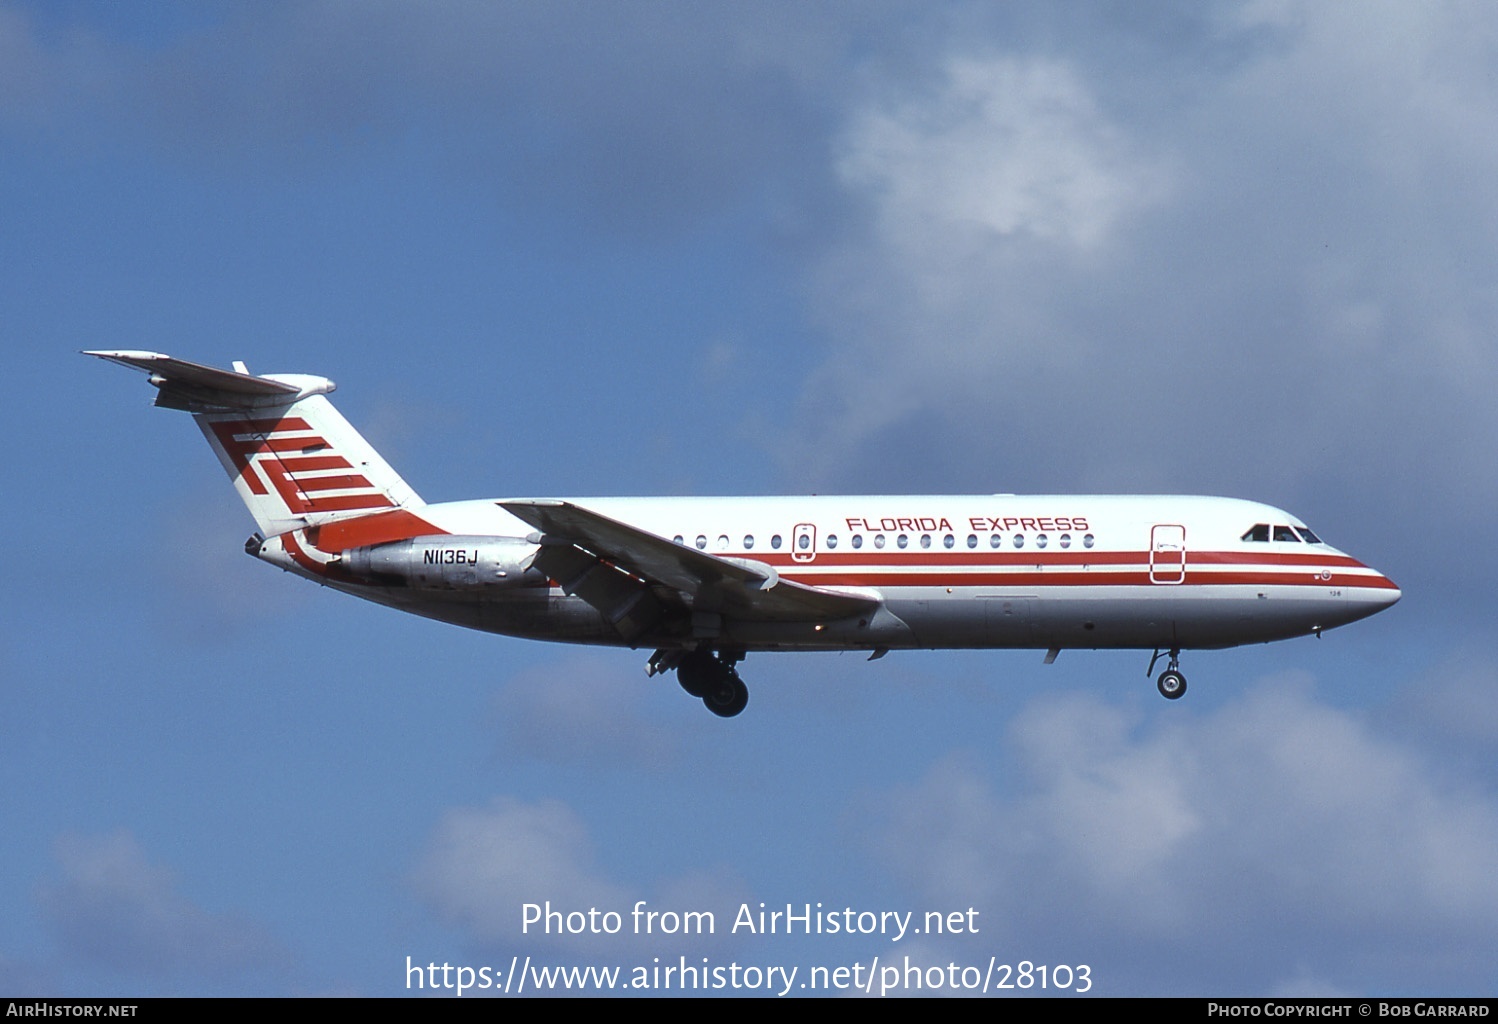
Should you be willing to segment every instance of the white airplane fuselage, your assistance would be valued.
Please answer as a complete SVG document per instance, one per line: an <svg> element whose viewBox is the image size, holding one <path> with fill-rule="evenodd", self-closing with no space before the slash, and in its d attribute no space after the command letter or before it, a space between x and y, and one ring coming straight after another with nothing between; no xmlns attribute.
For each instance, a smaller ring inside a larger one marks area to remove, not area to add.
<svg viewBox="0 0 1498 1024"><path fill-rule="evenodd" d="M87 353L150 373L159 406L191 412L259 526L245 550L274 565L359 597L460 626L533 639L654 648L648 672L676 671L682 687L725 718L743 710L748 694L734 666L749 652L961 648L1038 648L1051 659L1067 648L1146 648L1170 654L1169 668L1157 681L1162 695L1177 699L1187 686L1176 664L1181 649L1225 647L1311 635L1360 619L1396 603L1401 593L1390 579L1324 542L1298 519L1272 506L1225 497L1040 495L502 499L426 504L327 401L333 382L309 375L248 375L141 351Z"/></svg>
<svg viewBox="0 0 1498 1024"><path fill-rule="evenodd" d="M485 499L428 505L417 513L430 527L432 563L457 569L429 585L384 585L338 578L341 561L308 542L294 558L283 545L269 545L260 557L361 597L471 628L536 639L636 646L698 645L707 640L749 651L944 648L1220 648L1314 634L1365 617L1395 602L1401 594L1390 580L1326 543L1307 543L1291 530L1284 540L1248 541L1241 537L1256 524L1305 529L1298 519L1267 505L1234 499L1186 496L991 496L928 497L858 496L567 499L574 504L714 556L763 562L784 580L871 597L878 609L841 618L803 622L745 621L697 607L698 624L625 639L600 611L537 571L481 580L482 538L509 538L517 566L535 553L534 529Z"/></svg>

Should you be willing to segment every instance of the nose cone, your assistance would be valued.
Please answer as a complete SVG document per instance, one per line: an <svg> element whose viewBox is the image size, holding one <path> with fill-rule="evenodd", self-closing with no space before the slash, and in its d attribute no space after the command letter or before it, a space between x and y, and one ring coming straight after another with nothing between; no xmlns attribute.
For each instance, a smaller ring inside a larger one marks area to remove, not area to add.
<svg viewBox="0 0 1498 1024"><path fill-rule="evenodd" d="M1356 620L1367 617L1392 606L1402 598L1402 591L1391 579L1372 569L1367 569L1366 574L1356 578L1356 584L1347 588L1345 592L1348 609Z"/></svg>
<svg viewBox="0 0 1498 1024"><path fill-rule="evenodd" d="M1383 586L1374 593L1373 598L1379 610L1390 607L1401 599L1403 593L1396 584L1389 578L1380 574L1378 578Z"/></svg>

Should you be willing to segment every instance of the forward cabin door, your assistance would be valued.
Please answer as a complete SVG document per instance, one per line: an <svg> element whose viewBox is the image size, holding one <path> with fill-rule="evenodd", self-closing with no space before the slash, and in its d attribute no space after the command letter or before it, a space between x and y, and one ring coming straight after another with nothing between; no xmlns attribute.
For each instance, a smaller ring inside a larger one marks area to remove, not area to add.
<svg viewBox="0 0 1498 1024"><path fill-rule="evenodd" d="M1184 525L1160 524L1152 527L1150 553L1150 581L1156 584L1179 584L1184 582L1186 569L1186 546Z"/></svg>

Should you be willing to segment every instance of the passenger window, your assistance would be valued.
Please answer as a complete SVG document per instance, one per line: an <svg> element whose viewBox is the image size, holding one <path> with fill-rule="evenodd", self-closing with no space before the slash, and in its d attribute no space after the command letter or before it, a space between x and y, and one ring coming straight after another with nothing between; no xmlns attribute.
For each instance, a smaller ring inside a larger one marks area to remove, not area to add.
<svg viewBox="0 0 1498 1024"><path fill-rule="evenodd" d="M908 536L902 533L897 536L897 546L901 549L907 548L908 542Z"/></svg>
<svg viewBox="0 0 1498 1024"><path fill-rule="evenodd" d="M967 547L970 549L975 549L978 544L978 537L974 534L969 534L967 540Z"/></svg>
<svg viewBox="0 0 1498 1024"><path fill-rule="evenodd" d="M875 535L874 542L874 546L879 549L884 548L886 542L885 537L882 533Z"/></svg>
<svg viewBox="0 0 1498 1024"><path fill-rule="evenodd" d="M826 540L828 549L836 549L838 542L837 535L829 534Z"/></svg>
<svg viewBox="0 0 1498 1024"><path fill-rule="evenodd" d="M703 535L698 535L695 540L695 546L700 550L704 550L707 545L707 538Z"/></svg>
<svg viewBox="0 0 1498 1024"><path fill-rule="evenodd" d="M863 536L860 534L855 534L852 539L852 545L854 549L861 549L863 542Z"/></svg>
<svg viewBox="0 0 1498 1024"><path fill-rule="evenodd" d="M1013 546L1018 549L1024 547L1024 538L1022 534L1017 534L1013 536Z"/></svg>
<svg viewBox="0 0 1498 1024"><path fill-rule="evenodd" d="M990 548L997 549L1001 546L1002 540L1000 533L992 533L990 536Z"/></svg>
<svg viewBox="0 0 1498 1024"><path fill-rule="evenodd" d="M1094 535L1089 533L1083 536L1084 547L1091 549L1094 545Z"/></svg>
<svg viewBox="0 0 1498 1024"><path fill-rule="evenodd" d="M1036 543L1039 548L1045 548L1048 542L1048 538L1046 534L1042 533L1037 535L1036 539Z"/></svg>
<svg viewBox="0 0 1498 1024"><path fill-rule="evenodd" d="M684 544L684 539L682 535L675 535L673 538L673 542L677 544Z"/></svg>
<svg viewBox="0 0 1498 1024"><path fill-rule="evenodd" d="M1060 546L1064 549L1069 548L1071 543L1071 534L1062 534L1059 539Z"/></svg>
<svg viewBox="0 0 1498 1024"><path fill-rule="evenodd" d="M745 535L743 545L746 550L752 550L754 545L754 537L751 535Z"/></svg>
<svg viewBox="0 0 1498 1024"><path fill-rule="evenodd" d="M930 534L922 534L920 540L920 546L924 549L930 549L932 540Z"/></svg>
<svg viewBox="0 0 1498 1024"><path fill-rule="evenodd" d="M943 544L946 549L953 549L955 542L954 535L948 534L943 537Z"/></svg>
<svg viewBox="0 0 1498 1024"><path fill-rule="evenodd" d="M799 549L804 551L808 549L810 545L810 539L809 535L803 533L797 537L796 544Z"/></svg>
<svg viewBox="0 0 1498 1024"><path fill-rule="evenodd" d="M771 537L771 547L777 550L781 547L782 541L781 535L776 534Z"/></svg>
<svg viewBox="0 0 1498 1024"><path fill-rule="evenodd" d="M730 542L727 535L720 535L717 540L717 546L719 550L726 550L729 548Z"/></svg>
<svg viewBox="0 0 1498 1024"><path fill-rule="evenodd" d="M1266 524L1256 524L1242 535L1241 540L1252 542L1268 542L1269 538L1269 526Z"/></svg>

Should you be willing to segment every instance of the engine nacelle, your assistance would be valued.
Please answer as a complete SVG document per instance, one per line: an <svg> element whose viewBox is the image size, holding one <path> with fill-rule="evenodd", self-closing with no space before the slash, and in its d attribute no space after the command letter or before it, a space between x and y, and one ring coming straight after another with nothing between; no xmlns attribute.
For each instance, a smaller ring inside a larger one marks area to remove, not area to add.
<svg viewBox="0 0 1498 1024"><path fill-rule="evenodd" d="M341 568L377 583L441 590L499 588L546 585L546 576L529 567L538 546L520 538L488 536L429 536L346 550L340 558Z"/></svg>

